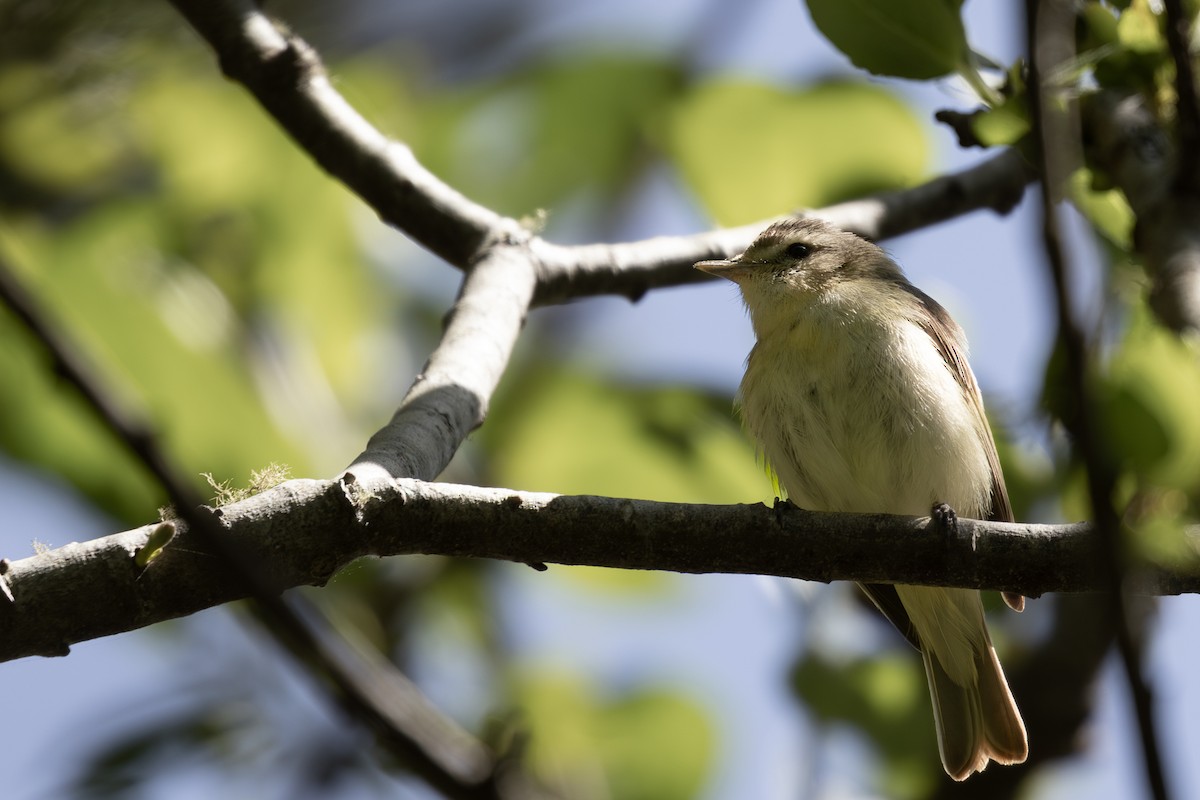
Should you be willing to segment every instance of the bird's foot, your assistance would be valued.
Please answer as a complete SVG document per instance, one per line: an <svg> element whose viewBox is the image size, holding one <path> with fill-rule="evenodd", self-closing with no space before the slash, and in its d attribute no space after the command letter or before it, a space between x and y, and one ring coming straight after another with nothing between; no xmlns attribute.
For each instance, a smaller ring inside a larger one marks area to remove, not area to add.
<svg viewBox="0 0 1200 800"><path fill-rule="evenodd" d="M931 521L934 525L946 538L951 539L957 535L958 524L956 511L947 503L937 502L932 505L930 512Z"/></svg>
<svg viewBox="0 0 1200 800"><path fill-rule="evenodd" d="M774 511L777 523L782 525L782 515L790 510L799 508L788 499L776 497L772 509Z"/></svg>

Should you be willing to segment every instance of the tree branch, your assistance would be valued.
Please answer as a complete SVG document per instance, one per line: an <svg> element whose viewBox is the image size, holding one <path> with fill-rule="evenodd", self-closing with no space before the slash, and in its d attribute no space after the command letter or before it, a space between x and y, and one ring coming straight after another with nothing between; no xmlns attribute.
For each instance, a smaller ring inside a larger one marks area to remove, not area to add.
<svg viewBox="0 0 1200 800"><path fill-rule="evenodd" d="M1160 320L1175 332L1200 331L1200 199L1194 191L1187 191L1177 182L1179 154L1176 148L1140 95L1105 91L1084 97L1082 107L1090 160L1103 168L1125 195L1137 219L1133 242L1151 280L1150 305Z"/></svg>
<svg viewBox="0 0 1200 800"><path fill-rule="evenodd" d="M661 237L636 242L563 247L537 239L530 241L540 268L535 304L548 305L586 296L617 293L635 300L650 289L713 279L691 268L697 261L734 255L744 250L769 221L759 223L687 236ZM803 213L875 240L901 235L985 208L1006 215L1021 199L1025 188L1036 174L1017 151L1007 149L974 166L936 178L915 187L881 193Z"/></svg>
<svg viewBox="0 0 1200 800"><path fill-rule="evenodd" d="M1026 0L1026 26L1031 94L1031 115L1041 175L1042 235L1047 267L1053 284L1068 407L1062 421L1072 435L1085 470L1098 547L1095 557L1105 584L1117 649L1130 691L1142 747L1143 763L1149 788L1155 800L1167 800L1168 794L1153 710L1151 687L1143 675L1141 654L1125 595L1127 553L1122 541L1120 520L1114 502L1118 473L1103 440L1095 403L1090 393L1088 344L1074 312L1067 275L1066 251L1060 236L1054 191L1059 182L1052 177L1066 175L1064 151L1075 142L1068 138L1064 115L1055 111L1040 76L1073 57L1074 8L1062 0L1046 3Z"/></svg>
<svg viewBox="0 0 1200 800"><path fill-rule="evenodd" d="M1176 185L1182 191L1195 193L1200 175L1200 109L1198 103L1196 82L1190 49L1191 23L1183 8L1183 0L1164 0L1164 8L1167 19L1165 34L1175 67L1177 147L1180 153L1180 162Z"/></svg>
<svg viewBox="0 0 1200 800"><path fill-rule="evenodd" d="M585 496L567 496L391 479L347 481L294 480L214 512L263 572L280 586L319 585L358 557L423 554L696 573L764 574L827 581L893 582L1006 590L1036 597L1046 592L1084 592L1104 589L1106 578L1097 567L1098 541L1089 525L1034 525L960 520L957 537L948 540L924 518L816 513L785 507L680 504ZM132 561L155 526L148 526L7 563L3 574L14 600L0 603L0 659L63 654L72 643L146 626L245 597L245 585L183 524L177 536L143 572ZM1154 595L1200 592L1200 570L1146 567L1136 574L1135 589Z"/></svg>

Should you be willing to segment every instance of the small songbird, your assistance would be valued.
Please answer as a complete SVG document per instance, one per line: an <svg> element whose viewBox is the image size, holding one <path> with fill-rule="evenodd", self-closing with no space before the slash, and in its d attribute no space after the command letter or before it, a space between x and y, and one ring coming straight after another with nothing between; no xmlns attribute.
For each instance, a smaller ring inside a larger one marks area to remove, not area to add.
<svg viewBox="0 0 1200 800"><path fill-rule="evenodd" d="M765 229L742 255L731 259L699 262L697 269L735 281L744 297L756 338L738 394L744 423L789 498L803 508L824 511L924 515L947 507L967 517L1011 521L1012 513L981 395L967 362L964 332L941 306L909 282L898 266L876 245L817 219L786 219ZM862 588L889 620L921 651L930 689L942 763L950 777L961 781L990 763L1015 764L1027 759L1026 730L989 637L979 591L873 583ZM1023 597L1006 593L1005 600L1018 611L1023 607Z"/></svg>

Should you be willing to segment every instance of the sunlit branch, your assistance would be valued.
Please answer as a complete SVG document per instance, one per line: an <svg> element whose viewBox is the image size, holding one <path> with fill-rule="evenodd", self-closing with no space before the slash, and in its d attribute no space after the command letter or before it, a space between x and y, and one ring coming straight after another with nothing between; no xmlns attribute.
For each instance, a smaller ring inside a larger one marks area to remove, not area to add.
<svg viewBox="0 0 1200 800"><path fill-rule="evenodd" d="M685 236L661 237L635 242L564 247L538 240L532 243L542 269L535 304L545 305L596 294L620 294L636 299L650 289L711 279L691 268L696 261L733 255L744 250L770 220L764 220L755 224ZM1005 150L971 167L938 177L912 188L885 192L805 212L876 241L922 229L977 210L988 209L1005 215L1018 203L1035 173L1016 150Z"/></svg>
<svg viewBox="0 0 1200 800"><path fill-rule="evenodd" d="M378 468L393 477L435 478L445 467L469 433L484 420L490 399L509 361L530 304L536 277L526 249L519 243L503 243L486 249L480 261L468 269L460 294L448 317L443 337L390 422L370 439L365 451L357 457L347 471L360 479Z"/></svg>

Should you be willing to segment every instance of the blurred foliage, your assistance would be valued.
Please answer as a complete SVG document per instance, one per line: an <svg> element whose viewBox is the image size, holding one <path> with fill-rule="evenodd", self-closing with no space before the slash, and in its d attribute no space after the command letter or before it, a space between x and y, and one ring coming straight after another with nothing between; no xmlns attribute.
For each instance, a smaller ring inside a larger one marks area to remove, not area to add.
<svg viewBox="0 0 1200 800"><path fill-rule="evenodd" d="M1040 518L1046 514L1042 506L1057 497L1061 478L1056 471L1050 457L1046 453L1020 438L1013 430L1015 426L1012 421L994 407L988 409L988 416L993 432L1000 462L1015 518L1021 520Z"/></svg>
<svg viewBox="0 0 1200 800"><path fill-rule="evenodd" d="M1128 251L1132 245L1133 230L1135 221L1133 213L1122 191L1104 185L1104 181L1090 169L1082 167L1071 176L1068 185L1068 192L1073 203L1093 225L1096 231L1118 249Z"/></svg>
<svg viewBox="0 0 1200 800"><path fill-rule="evenodd" d="M1107 393L1127 407L1108 410L1108 429L1112 430L1119 461L1148 482L1165 487L1195 491L1200 488L1200 415L1196 415L1196 401L1200 394L1200 362L1196 346L1181 340L1157 324L1144 304L1134 304L1125 337L1112 357L1109 369Z"/></svg>
<svg viewBox="0 0 1200 800"><path fill-rule="evenodd" d="M772 496L768 480L756 463L754 451L733 420L728 396L704 396L694 389L653 386L621 386L587 373L550 364L509 373L497 394L489 420L478 438L490 454L485 479L489 484L568 494L589 494L690 503L757 503ZM653 590L671 577L663 573L583 567L555 567L554 576L568 575L597 588Z"/></svg>
<svg viewBox="0 0 1200 800"><path fill-rule="evenodd" d="M368 392L379 339L386 329L385 304L363 261L347 211L345 191L321 176L243 95L167 53L160 53L154 75L145 75L119 98L122 114L98 113L86 91L55 93L49 69L28 68L5 83L15 101L1 108L0 159L27 181L67 193L77 180L86 203L65 219L11 209L0 240L22 270L22 276L104 382L131 406L144 408L170 448L190 471L240 476L272 459L286 461L302 474L334 466L364 433L360 402L374 413L377 401ZM144 520L150 489L143 476L46 373L39 357L24 348L8 348L0 359L0 442L14 455L69 477L99 505L129 521ZM62 163L86 166L65 172Z"/></svg>
<svg viewBox="0 0 1200 800"><path fill-rule="evenodd" d="M481 431L479 439L491 453L488 480L499 485L519 486L535 491L606 495L666 501L717 504L761 501L770 490L763 471L755 466L754 451L733 419L728 396L705 396L692 389L651 386L621 386L584 372L544 365L507 377L496 399L489 424Z"/></svg>
<svg viewBox="0 0 1200 800"><path fill-rule="evenodd" d="M396 81L395 65L378 56L359 59L338 69L339 81L349 85L348 96L384 130L410 144L432 171L476 200L507 214L521 218L541 208L553 208L582 191L596 193L610 202L638 176L652 155L651 142L661 109L669 107L684 83L678 66L658 58L585 53L566 60L551 61L449 91L440 86L434 93L420 87L414 76Z"/></svg>
<svg viewBox="0 0 1200 800"><path fill-rule="evenodd" d="M1120 466L1128 496L1121 498L1131 547L1139 556L1167 566L1200 566L1193 529L1200 518L1200 417L1196 413L1196 400L1200 395L1200 351L1195 342L1186 342L1158 325L1140 296L1133 302L1126 334L1110 361L1099 392L1101 421L1110 437L1106 440L1114 460Z"/></svg>
<svg viewBox="0 0 1200 800"><path fill-rule="evenodd" d="M845 662L833 661L818 653L811 654L799 661L792 673L793 687L808 711L821 726L847 724L870 738L879 748L885 772L878 779L879 787L885 787L885 796L896 800L926 796L939 776L929 765L938 763L937 745L922 664L912 649L906 647Z"/></svg>
<svg viewBox="0 0 1200 800"><path fill-rule="evenodd" d="M670 121L669 146L684 177L716 222L726 225L744 224L802 208L814 208L871 192L914 184L925 177L929 149L924 128L908 106L888 90L868 84L846 81L828 82L800 89L775 87L747 80L720 78L700 84L682 100Z"/></svg>

